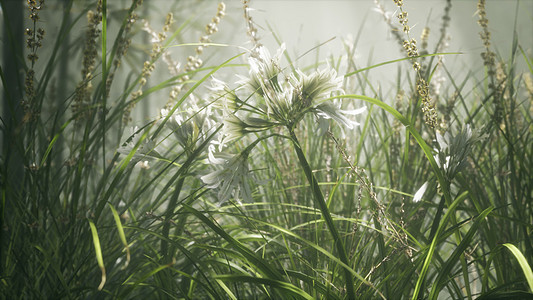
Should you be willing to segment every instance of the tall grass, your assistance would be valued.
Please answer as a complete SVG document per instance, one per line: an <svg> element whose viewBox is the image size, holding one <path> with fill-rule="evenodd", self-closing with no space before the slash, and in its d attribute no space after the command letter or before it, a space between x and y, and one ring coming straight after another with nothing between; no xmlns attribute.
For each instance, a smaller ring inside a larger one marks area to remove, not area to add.
<svg viewBox="0 0 533 300"><path fill-rule="evenodd" d="M268 33L253 20L253 2L243 1L244 20L231 25L245 28L250 42L245 46L227 44L218 30L232 15L237 6L182 1L172 5L172 14L146 20L147 13L158 10L149 1L29 2L24 8L2 0L4 59L0 72L3 90L1 130L2 137L1 176L0 294L6 299L32 298L323 299L525 299L532 298L533 210L531 202L533 65L530 46L521 43L515 30L510 53L501 56L491 40L484 0L477 7L485 67L456 73L442 60L459 56L454 49L445 49L446 31L454 16L450 14L451 1L447 1L438 41L432 46L424 34L418 43L411 32L403 0L377 5L402 48L389 61L361 63L355 56L358 40L345 44L345 55L305 65L279 42L279 51L272 57L260 38ZM373 76L376 69L396 66L398 81L389 86ZM400 11L399 23L385 12L392 9ZM40 14L54 20L42 23ZM17 19L32 14L23 24Z"/></svg>

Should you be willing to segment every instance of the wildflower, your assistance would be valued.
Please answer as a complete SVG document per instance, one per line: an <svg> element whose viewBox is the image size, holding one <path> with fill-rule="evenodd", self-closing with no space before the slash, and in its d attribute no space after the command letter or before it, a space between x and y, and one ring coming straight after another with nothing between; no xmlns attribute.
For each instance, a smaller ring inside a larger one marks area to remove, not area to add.
<svg viewBox="0 0 533 300"><path fill-rule="evenodd" d="M436 137L439 149L434 157L437 164L443 171L448 180L450 180L454 178L456 174L466 167L467 162L466 160L472 149L473 145L484 137L478 133L473 132L469 125L467 125L457 134L453 136L447 131L443 136L438 132L436 133Z"/></svg>
<svg viewBox="0 0 533 300"><path fill-rule="evenodd" d="M248 151L245 151L239 154L234 155L223 153L217 153L218 157L210 156L214 159L209 161L219 169L200 177L201 179L206 185L209 188L218 190L219 206L233 196L238 202L241 198L245 200L251 199L251 189L248 180L250 173L247 161Z"/></svg>
<svg viewBox="0 0 533 300"><path fill-rule="evenodd" d="M332 70L320 70L313 73L309 75L306 75L299 70L298 73L300 77L300 81L302 96L304 103L311 103L322 98L328 97L331 93L336 92L343 92L341 88L343 77L337 77L336 70L330 69Z"/></svg>
<svg viewBox="0 0 533 300"><path fill-rule="evenodd" d="M242 0L244 13L243 15L246 23L247 29L247 34L249 37L254 47L254 49L256 49L262 46L258 39L260 39L257 35L257 30L255 27L254 22L252 18L249 13L251 10L248 4L250 0Z"/></svg>
<svg viewBox="0 0 533 300"><path fill-rule="evenodd" d="M277 124L292 127L300 121L306 113L313 112L320 119L332 119L351 129L358 123L349 120L346 115L355 115L363 110L345 111L340 109L340 105L324 101L333 94L343 94L341 87L343 78L337 76L336 70L330 69L318 70L310 74L306 74L299 70L288 76L283 73L279 64L285 48L283 44L275 56L271 57L266 47L258 47L249 59L250 69L250 78L239 82L248 87L259 96L259 105L254 111L266 119L262 124L256 119L251 119L257 128L268 128ZM260 109L265 106L266 113Z"/></svg>
<svg viewBox="0 0 533 300"><path fill-rule="evenodd" d="M342 110L339 106L332 103L325 103L316 107L316 111L318 112L318 116L327 119L332 119L343 126L349 129L353 129L355 127L359 125L359 123L355 121L348 118L348 116L358 115L366 111L366 107L361 108L353 110Z"/></svg>
<svg viewBox="0 0 533 300"><path fill-rule="evenodd" d="M210 119L211 112L209 107L200 108L193 104L192 106L184 111L177 113L170 117L166 125L171 129L179 144L185 151L190 153L195 150L198 145L205 141L207 135L206 133L212 128L214 128L214 121ZM161 117L166 118L170 111L166 109L161 109ZM191 103L197 102L197 99L192 99Z"/></svg>
<svg viewBox="0 0 533 300"><path fill-rule="evenodd" d="M227 116L224 120L224 129L225 137L224 142L228 143L239 138L248 133L257 132L263 131L273 127L279 124L261 118L251 117L247 117L242 119L233 114Z"/></svg>
<svg viewBox="0 0 533 300"><path fill-rule="evenodd" d="M224 82L216 78L212 77L211 83L211 87L208 87L214 100L222 99L222 105L218 107L223 108L223 111L228 112L233 112L238 108L235 104L237 97L234 91L230 89L228 85ZM221 105L218 101L213 104L217 105Z"/></svg>
<svg viewBox="0 0 533 300"><path fill-rule="evenodd" d="M273 89L276 91L280 91L280 86L278 80L278 76L281 72L280 63L281 57L285 49L285 44L282 44L274 57L271 57L270 52L264 47L258 47L255 52L252 53L248 61L250 68L250 78L242 80L239 82L250 87L252 92L256 92L262 96L265 94L267 88Z"/></svg>

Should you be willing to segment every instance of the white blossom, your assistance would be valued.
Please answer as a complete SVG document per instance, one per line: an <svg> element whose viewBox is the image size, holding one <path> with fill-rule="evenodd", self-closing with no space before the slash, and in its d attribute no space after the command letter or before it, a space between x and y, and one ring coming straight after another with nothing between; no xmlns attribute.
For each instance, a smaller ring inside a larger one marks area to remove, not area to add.
<svg viewBox="0 0 533 300"><path fill-rule="evenodd" d="M413 202L419 202L422 198L428 186L428 182L427 181L418 189L413 198Z"/></svg>
<svg viewBox="0 0 533 300"><path fill-rule="evenodd" d="M217 153L216 156L212 154L210 159L217 169L208 174L201 176L201 180L205 183L208 188L219 190L218 191L219 206L226 201L232 196L238 201L242 198L247 200L251 199L251 189L249 185L248 180L250 173L248 166L247 157L245 153L234 155L223 153Z"/></svg>

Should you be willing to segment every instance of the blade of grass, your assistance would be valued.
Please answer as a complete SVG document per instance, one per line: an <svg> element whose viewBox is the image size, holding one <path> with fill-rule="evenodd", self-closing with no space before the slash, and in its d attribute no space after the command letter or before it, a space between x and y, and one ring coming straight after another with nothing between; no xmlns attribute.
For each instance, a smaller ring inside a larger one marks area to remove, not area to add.
<svg viewBox="0 0 533 300"><path fill-rule="evenodd" d="M343 268L345 277L347 296L350 300L355 298L353 278L349 269L351 269L345 247L332 218L326 202L315 177L295 134L293 128L288 128L293 145L298 157L301 166L307 178L314 196L315 203L319 208L330 232L333 238L340 259L345 265Z"/></svg>
<svg viewBox="0 0 533 300"><path fill-rule="evenodd" d="M530 291L533 292L533 273L531 268L527 260L519 249L515 246L514 245L509 243L506 243L502 245L504 246L510 250L517 260L525 276L529 286Z"/></svg>
<svg viewBox="0 0 533 300"><path fill-rule="evenodd" d="M379 67L385 65L394 63L402 61L409 60L416 58L428 57L432 56L447 55L454 55L463 54L460 52L450 52L448 53L440 53L428 54L410 57L407 57L399 59L388 61L381 63L380 63L367 67L345 74L344 78L345 77L348 77L367 70Z"/></svg>
<svg viewBox="0 0 533 300"><path fill-rule="evenodd" d="M235 282L246 282L270 286L283 292L288 294L281 294L284 295L290 295L297 298L313 300L313 297L301 289L289 283L273 279L265 278L252 277L252 276L236 274L225 274L223 275L216 275L215 279L224 281Z"/></svg>
<svg viewBox="0 0 533 300"><path fill-rule="evenodd" d="M107 0L102 0L102 32L101 36L102 44L102 56L101 61L103 90L102 95L102 101L101 128L103 137L101 141L102 143L102 153L103 157L102 162L102 169L105 170L106 161L105 157L106 153L105 146L106 126L107 104L108 89L107 84L107 77L108 73L107 68Z"/></svg>
<svg viewBox="0 0 533 300"><path fill-rule="evenodd" d="M278 271L271 266L269 262L262 258L256 255L256 253L249 249L247 247L237 240L199 211L188 205L183 204L184 208L195 216L199 219L216 233L223 238L233 247L243 255L250 263L258 268L263 274L270 278L274 278L278 279L283 277Z"/></svg>
<svg viewBox="0 0 533 300"><path fill-rule="evenodd" d="M476 220L469 230L467 234L463 238L461 242L455 249L451 256L448 259L443 266L441 270L438 271L438 275L433 284L429 297L429 299L437 299L438 295L441 290L449 280L449 276L452 272L451 273L452 269L458 261L465 250L471 245L470 243L475 234L478 232L478 228L485 219L492 211L495 207L489 207L477 216ZM471 284L469 282L465 282L465 285Z"/></svg>
<svg viewBox="0 0 533 300"><path fill-rule="evenodd" d="M113 215L122 244L123 244L126 251L127 255L126 261L122 269L124 269L129 265L130 259L130 251L129 246L127 242L123 227L121 222L120 217L117 212L113 205L110 203L108 203Z"/></svg>
<svg viewBox="0 0 533 300"><path fill-rule="evenodd" d="M100 285L98 286L98 290L102 290L103 286L105 285L106 279L106 272L103 260L102 252L99 238L97 230L94 223L90 220L89 219L89 223L91 230L95 252L97 261L102 273Z"/></svg>

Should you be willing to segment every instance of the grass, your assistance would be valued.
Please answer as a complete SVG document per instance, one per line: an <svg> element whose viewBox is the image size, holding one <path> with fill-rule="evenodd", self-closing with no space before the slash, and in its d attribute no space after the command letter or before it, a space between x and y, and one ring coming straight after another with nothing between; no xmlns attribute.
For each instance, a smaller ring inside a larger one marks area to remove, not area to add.
<svg viewBox="0 0 533 300"><path fill-rule="evenodd" d="M244 46L225 43L223 28L237 8L208 2L196 6L186 1L173 4L171 16L143 20L154 7L137 0L119 4L110 1L45 3L26 6L2 0L4 56L0 71L3 90L1 129L0 184L1 188L0 293L4 299L48 298L305 299L525 299L532 298L533 210L531 203L533 66L530 48L519 40L517 30L506 55L501 54L485 33L480 40L485 66L457 72L440 58L458 58L458 51L444 49L445 32L453 18L446 9L438 43L428 46L423 39L386 61L362 63L354 54L359 39L340 56L321 60L316 46L317 61L305 66L287 50L271 56L260 43L265 30L251 19L252 10L245 10L243 24L251 43ZM395 20L385 20L400 43L414 35ZM389 84L374 77L380 68L397 68L396 82ZM490 31L486 24L485 1L479 1L480 31ZM32 18L19 23L17 16L31 14ZM55 17L46 24L38 16ZM381 10L397 9L388 2ZM145 112L162 111L156 117ZM407 8L396 2L401 12ZM282 40L273 33L281 48Z"/></svg>

